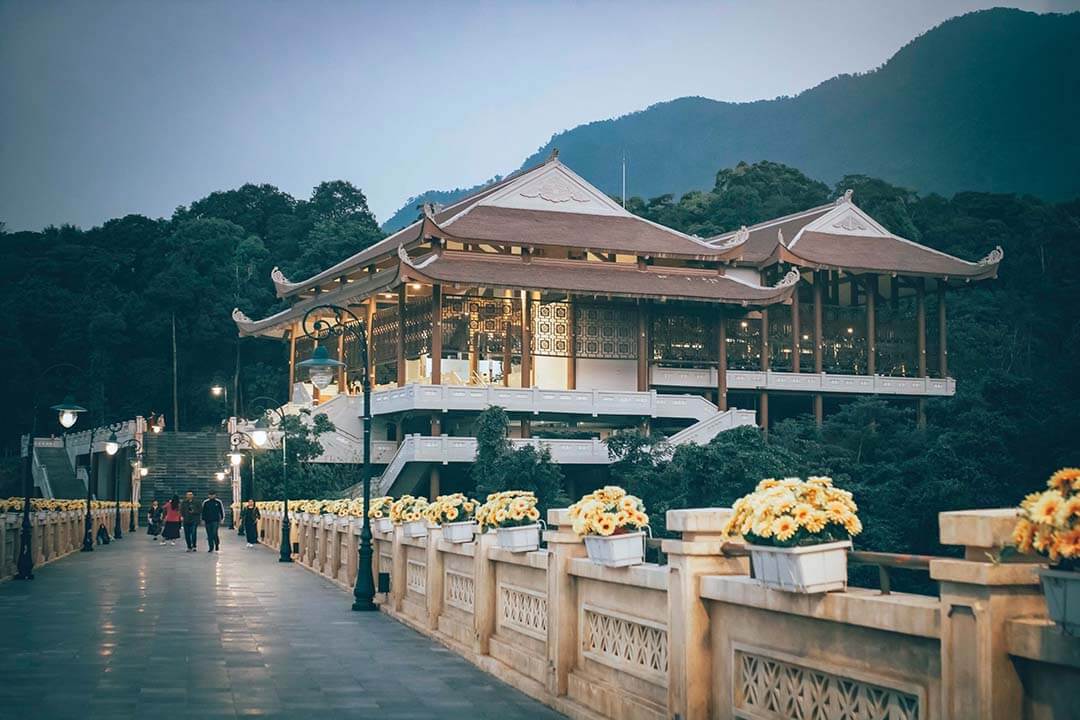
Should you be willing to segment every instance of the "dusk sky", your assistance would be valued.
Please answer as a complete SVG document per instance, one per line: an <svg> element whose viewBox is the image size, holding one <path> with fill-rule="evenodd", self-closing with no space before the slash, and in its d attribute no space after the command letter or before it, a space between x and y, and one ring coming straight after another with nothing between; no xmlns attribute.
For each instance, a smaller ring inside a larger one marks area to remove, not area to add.
<svg viewBox="0 0 1080 720"><path fill-rule="evenodd" d="M428 189L467 186L514 169L555 132L687 94L741 102L800 92L837 74L876 68L916 35L955 15L1001 4L1043 12L1080 10L1080 0L1049 0L1014 3L965 1L687 2L348 2L27 2L0 2L0 220L12 231L70 222L87 228L129 213L168 217L176 206L247 182L270 183L302 199L322 180L344 178L362 188L381 222L413 195Z"/></svg>

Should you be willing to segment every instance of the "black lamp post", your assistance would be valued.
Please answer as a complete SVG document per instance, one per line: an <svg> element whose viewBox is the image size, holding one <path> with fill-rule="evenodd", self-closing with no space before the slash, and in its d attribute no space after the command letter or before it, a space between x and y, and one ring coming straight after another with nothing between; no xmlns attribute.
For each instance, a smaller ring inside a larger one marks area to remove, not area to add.
<svg viewBox="0 0 1080 720"><path fill-rule="evenodd" d="M94 426L90 431L89 454L89 465L86 504L86 512L84 522L84 536L81 552L92 552L94 548L92 505L93 495L97 479L96 464L94 460L94 444L97 430ZM123 427L123 422L114 422L107 426L113 441L106 443L106 451L110 456L115 454L118 446L115 442L115 433ZM110 446L116 448L109 452Z"/></svg>
<svg viewBox="0 0 1080 720"><path fill-rule="evenodd" d="M255 454L254 449L258 447L252 435L241 431L234 431L230 437L230 445L231 449L228 455L229 462L234 471L240 473L243 462L243 455L240 449L241 445L246 441L251 451L251 481L248 497L254 499L255 463ZM237 500L243 508L243 483L241 474L240 491L241 496ZM237 526L239 536L245 534L243 523L238 521Z"/></svg>
<svg viewBox="0 0 1080 720"><path fill-rule="evenodd" d="M29 580L33 579L32 528L30 517L31 499L33 491L33 464L34 438L36 434L38 409L35 401L32 412L30 432L27 443L23 473L24 496L23 501L23 516L20 535L20 543L16 579ZM73 426L79 414L87 410L78 405L68 396L61 403L50 408L58 413L59 422L65 429ZM74 367L67 364L59 364L48 368L39 375L38 382L48 373L59 367Z"/></svg>
<svg viewBox="0 0 1080 720"><path fill-rule="evenodd" d="M371 414L371 380L368 370L366 328L356 315L343 307L327 304L312 308L304 315L303 328L304 335L317 341L334 336L351 335L356 341L361 360L361 376L363 395L363 449L362 472L363 496L363 521L360 544L358 551L358 565L352 609L356 611L368 611L378 609L374 603L375 587L372 566L373 557L372 536L369 513L370 500ZM334 373L345 367L345 363L331 358L323 345L317 345L311 358L298 364L309 370L309 378L315 386L321 389L327 386L333 378Z"/></svg>
<svg viewBox="0 0 1080 720"><path fill-rule="evenodd" d="M133 504L129 519L129 533L134 533L136 529L136 517L138 513L138 508L134 503L138 500L136 499L133 492L132 502ZM147 476L149 471L146 467L142 465L141 454L135 465L135 470L138 472L140 480L140 490L141 488L141 480Z"/></svg>
<svg viewBox="0 0 1080 720"><path fill-rule="evenodd" d="M119 473L115 463L113 467L114 481L115 512L114 533L114 539L122 539L122 529L120 505L120 492ZM132 438L121 444L117 442L114 432L110 437L109 441L106 445L106 452L113 456L121 449L135 448L136 457L141 459L142 453L142 445L136 438ZM128 531L134 531L133 525ZM110 453L110 448L116 448ZM134 514L134 506L131 513Z"/></svg>
<svg viewBox="0 0 1080 720"><path fill-rule="evenodd" d="M282 460L282 475L283 517L279 553L279 562L292 562L291 533L291 523L288 512L287 455L286 449L287 439L287 430L285 426L285 411L275 404L270 406L262 413L256 422L250 436L257 447L261 447L269 441L269 425L266 419L266 412L272 412L278 416L281 430ZM264 397L259 397L252 400L252 404L262 401L275 402L272 398Z"/></svg>

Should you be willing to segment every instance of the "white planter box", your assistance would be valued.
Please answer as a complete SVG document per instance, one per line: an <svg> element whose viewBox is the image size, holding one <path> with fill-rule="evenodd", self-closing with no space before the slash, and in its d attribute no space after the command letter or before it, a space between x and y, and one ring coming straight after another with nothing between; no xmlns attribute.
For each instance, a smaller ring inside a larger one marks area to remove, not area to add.
<svg viewBox="0 0 1080 720"><path fill-rule="evenodd" d="M540 542L540 525L538 523L524 526L504 528L497 528L497 543L499 547L514 552L526 552L538 550Z"/></svg>
<svg viewBox="0 0 1080 720"><path fill-rule="evenodd" d="M392 534L394 525L393 522L389 517L383 517L381 518L376 518L372 521L376 532L383 534Z"/></svg>
<svg viewBox="0 0 1080 720"><path fill-rule="evenodd" d="M473 541L477 525L476 521L467 521L463 522L445 523L442 526L442 537L449 542L454 543L467 543Z"/></svg>
<svg viewBox="0 0 1080 720"><path fill-rule="evenodd" d="M1049 617L1068 635L1080 638L1080 572L1050 569L1044 569L1039 572L1043 590L1047 604Z"/></svg>
<svg viewBox="0 0 1080 720"><path fill-rule="evenodd" d="M644 563L645 535L643 531L617 535L605 536L586 535L584 541L589 559L596 563L611 567L622 567L640 564Z"/></svg>
<svg viewBox="0 0 1080 720"><path fill-rule="evenodd" d="M408 537L415 538L423 537L427 535L427 520L416 520L403 524L404 532Z"/></svg>
<svg viewBox="0 0 1080 720"><path fill-rule="evenodd" d="M847 551L851 546L850 540L807 546L785 548L749 545L755 577L768 587L785 591L810 594L845 589L847 582Z"/></svg>

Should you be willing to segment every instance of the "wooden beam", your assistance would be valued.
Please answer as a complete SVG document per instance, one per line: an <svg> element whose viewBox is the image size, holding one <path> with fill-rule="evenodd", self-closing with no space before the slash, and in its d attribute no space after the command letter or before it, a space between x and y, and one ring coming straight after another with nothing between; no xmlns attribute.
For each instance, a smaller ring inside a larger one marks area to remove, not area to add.
<svg viewBox="0 0 1080 720"><path fill-rule="evenodd" d="M937 284L938 308L939 359L939 371L940 377L944 378L948 377L947 353L947 329L946 306L946 286L944 281L939 280Z"/></svg>
<svg viewBox="0 0 1080 720"><path fill-rule="evenodd" d="M876 299L878 287L878 275L869 275L866 280L866 292L867 296L866 307L867 357L867 375L872 376L876 374Z"/></svg>
<svg viewBox="0 0 1080 720"><path fill-rule="evenodd" d="M918 373L919 377L925 378L927 374L926 335L926 313L925 278L918 278L916 288L917 332L917 347Z"/></svg>
<svg viewBox="0 0 1080 720"><path fill-rule="evenodd" d="M441 384L441 362L443 350L442 311L442 293L441 284L432 284L432 319L431 342L431 382L435 385Z"/></svg>
<svg viewBox="0 0 1080 720"><path fill-rule="evenodd" d="M398 315L398 326L396 352L397 386L402 387L406 384L407 376L407 370L405 358L405 317L407 297L407 284L403 283L399 286L397 295Z"/></svg>
<svg viewBox="0 0 1080 720"><path fill-rule="evenodd" d="M728 410L727 357L726 314L722 304L718 309L717 332L718 347L717 345L718 361L717 384L717 403L719 410L724 411Z"/></svg>

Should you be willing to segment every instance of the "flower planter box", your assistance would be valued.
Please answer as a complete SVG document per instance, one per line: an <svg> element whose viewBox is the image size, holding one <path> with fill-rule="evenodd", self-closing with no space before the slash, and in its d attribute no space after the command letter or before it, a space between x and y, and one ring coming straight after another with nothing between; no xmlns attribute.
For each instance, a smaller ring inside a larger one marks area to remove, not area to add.
<svg viewBox="0 0 1080 720"><path fill-rule="evenodd" d="M596 563L611 567L625 567L644 563L645 535L643 531L608 536L588 535L583 538L589 559Z"/></svg>
<svg viewBox="0 0 1080 720"><path fill-rule="evenodd" d="M847 551L851 546L850 540L807 546L787 548L749 545L755 577L765 585L778 590L809 594L845 589L847 584Z"/></svg>
<svg viewBox="0 0 1080 720"><path fill-rule="evenodd" d="M458 544L472 542L477 525L476 521L465 521L463 522L444 523L442 526L442 537L449 542Z"/></svg>
<svg viewBox="0 0 1080 720"><path fill-rule="evenodd" d="M381 518L376 518L372 521L376 532L383 534L389 534L393 532L394 525L392 520L386 516Z"/></svg>
<svg viewBox="0 0 1080 720"><path fill-rule="evenodd" d="M405 535L412 538L419 538L427 535L427 521L425 520L409 521L403 525Z"/></svg>
<svg viewBox="0 0 1080 720"><path fill-rule="evenodd" d="M1039 571L1042 588L1046 599L1049 617L1068 635L1080 638L1080 572L1051 569L1044 569Z"/></svg>
<svg viewBox="0 0 1080 720"><path fill-rule="evenodd" d="M499 547L514 552L527 552L539 549L541 524L537 523L528 525L516 527L497 528L497 543Z"/></svg>

